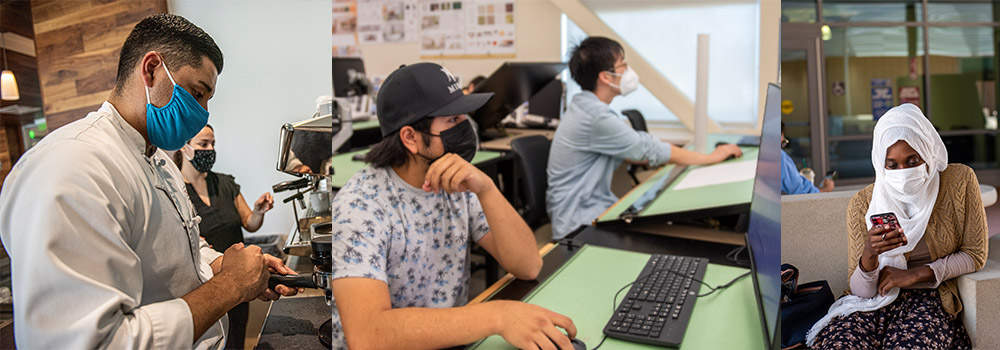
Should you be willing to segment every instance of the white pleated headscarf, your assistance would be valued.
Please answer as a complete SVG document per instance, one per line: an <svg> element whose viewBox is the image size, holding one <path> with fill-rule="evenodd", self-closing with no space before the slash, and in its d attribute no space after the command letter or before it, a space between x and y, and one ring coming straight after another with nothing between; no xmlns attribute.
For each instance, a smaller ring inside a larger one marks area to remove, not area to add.
<svg viewBox="0 0 1000 350"><path fill-rule="evenodd" d="M906 269L907 265L904 253L910 252L922 238L936 201L940 184L940 172L946 169L948 162L947 151L940 136L928 119L923 115L919 108L912 104L904 104L888 110L879 120L874 129L872 153L872 162L876 175L872 197L866 216L867 229L871 229L872 225L870 219L872 215L890 212L895 214L909 243L878 255L878 272L887 265L900 269ZM924 163L921 167L922 180L914 190L904 193L889 185L886 180L885 158L888 148L900 140L904 141L919 154ZM861 311L873 311L889 305L898 297L899 290L898 286L882 297L877 295L871 298L862 298L855 295L848 295L836 301L825 316L812 327L807 334L807 345L812 346L816 335L834 318Z"/></svg>

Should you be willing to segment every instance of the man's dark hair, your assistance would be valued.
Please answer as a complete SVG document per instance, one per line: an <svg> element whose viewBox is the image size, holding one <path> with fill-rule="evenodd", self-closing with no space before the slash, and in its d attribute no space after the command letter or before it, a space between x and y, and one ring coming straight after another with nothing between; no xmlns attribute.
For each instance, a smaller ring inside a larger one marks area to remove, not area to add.
<svg viewBox="0 0 1000 350"><path fill-rule="evenodd" d="M785 131L785 124L782 120L780 123L780 132L783 134Z"/></svg>
<svg viewBox="0 0 1000 350"><path fill-rule="evenodd" d="M364 161L377 168L386 167L397 167L405 164L411 155L409 151L403 144L398 130L382 139L381 141L373 146L372 146ZM433 118L428 117L420 120L410 125L418 132L424 133L423 142L425 147L430 145L430 138L425 135L429 133Z"/></svg>
<svg viewBox="0 0 1000 350"><path fill-rule="evenodd" d="M154 14L143 19L134 27L122 46L115 87L116 92L124 87L126 81L130 78L135 66L148 51L155 51L160 53L164 60L169 62L169 69L176 71L184 66L201 67L202 57L207 57L215 66L218 73L222 73L223 63L223 54L212 38L203 30L182 17L171 14Z"/></svg>
<svg viewBox="0 0 1000 350"><path fill-rule="evenodd" d="M569 61L569 67L572 77L582 89L593 92L597 83L599 72L613 70L616 60L624 55L624 51L621 45L616 41L603 37L588 37L572 49L571 57Z"/></svg>

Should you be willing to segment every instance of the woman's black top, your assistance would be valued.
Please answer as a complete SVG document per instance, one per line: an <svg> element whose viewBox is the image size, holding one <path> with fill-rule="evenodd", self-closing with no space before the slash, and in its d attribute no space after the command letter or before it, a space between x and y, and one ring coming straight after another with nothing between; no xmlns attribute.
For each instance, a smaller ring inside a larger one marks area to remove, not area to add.
<svg viewBox="0 0 1000 350"><path fill-rule="evenodd" d="M211 205L204 203L191 183L186 183L186 189L198 214L202 219L199 225L201 235L216 251L223 252L233 244L243 242L242 221L235 204L235 199L240 193L240 188L232 175L216 173L211 171L207 173L207 190Z"/></svg>

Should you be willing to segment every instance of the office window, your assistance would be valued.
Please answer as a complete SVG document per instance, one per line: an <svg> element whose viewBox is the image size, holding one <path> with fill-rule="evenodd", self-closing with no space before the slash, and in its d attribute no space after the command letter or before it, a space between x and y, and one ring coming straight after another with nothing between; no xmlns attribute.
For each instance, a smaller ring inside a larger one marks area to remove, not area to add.
<svg viewBox="0 0 1000 350"><path fill-rule="evenodd" d="M881 2L871 1L867 2L849 1L826 1L822 2L823 10L823 20L827 22L909 22L921 20L922 16L922 7L920 1L891 1Z"/></svg>
<svg viewBox="0 0 1000 350"><path fill-rule="evenodd" d="M784 0L781 5L781 21L787 23L816 23L816 3L812 0Z"/></svg>
<svg viewBox="0 0 1000 350"><path fill-rule="evenodd" d="M942 1L938 2L928 2L928 22L993 22L993 6L991 2L984 1L976 2L967 2Z"/></svg>
<svg viewBox="0 0 1000 350"><path fill-rule="evenodd" d="M584 3L621 37L634 48L689 99L694 101L696 77L697 35L704 32L710 35L708 115L717 122L755 124L757 119L759 49L759 18L757 1L718 3L629 2L585 1ZM669 122L677 119L650 93L642 87L627 98L618 99L611 105L617 109L637 108L651 121ZM566 33L567 48L580 41L572 39L587 36L567 17Z"/></svg>
<svg viewBox="0 0 1000 350"><path fill-rule="evenodd" d="M995 29L991 27L932 27L928 30L930 58L930 111L930 120L941 133L949 152L949 161L965 163L978 169L997 168L995 135L997 127L997 93L995 85L996 62L994 56Z"/></svg>
<svg viewBox="0 0 1000 350"><path fill-rule="evenodd" d="M828 110L828 136L851 135L871 135L878 116L886 109L901 102L899 87L916 86L918 91L923 91L922 82L923 46L922 29L913 27L832 27L831 39L823 42L824 57L826 73L826 95ZM883 86L889 86L889 103L873 94L873 89Z"/></svg>

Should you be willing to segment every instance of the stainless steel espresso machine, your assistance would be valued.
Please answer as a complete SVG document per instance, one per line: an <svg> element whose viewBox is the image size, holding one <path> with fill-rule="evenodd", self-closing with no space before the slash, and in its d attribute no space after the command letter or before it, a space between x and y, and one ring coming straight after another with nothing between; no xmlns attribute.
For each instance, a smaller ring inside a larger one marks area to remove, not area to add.
<svg viewBox="0 0 1000 350"><path fill-rule="evenodd" d="M332 267L332 229L330 208L332 199L329 178L334 172L331 159L335 150L348 141L352 133L351 105L346 99L322 97L317 100L317 113L311 119L283 125L281 129L277 170L300 178L275 184L272 188L275 194L288 191L293 193L282 201L292 205L296 221L285 243L284 252L290 255L309 257L314 269L312 273L293 275L272 275L269 281L270 288L280 284L292 287L324 289L327 306L332 303L332 291L329 287ZM328 319L317 331L321 342L327 347L331 346L332 322Z"/></svg>
<svg viewBox="0 0 1000 350"><path fill-rule="evenodd" d="M283 125L280 132L279 155L276 169L301 178L282 182L272 186L273 192L295 191L292 195L284 199L284 203L292 202L296 222L287 238L284 250L288 255L309 256L311 252L310 240L314 237L331 234L330 206L332 189L328 181L334 170L331 161L334 151L349 140L352 133L350 104L346 99L321 97L318 102L316 115L311 119Z"/></svg>

